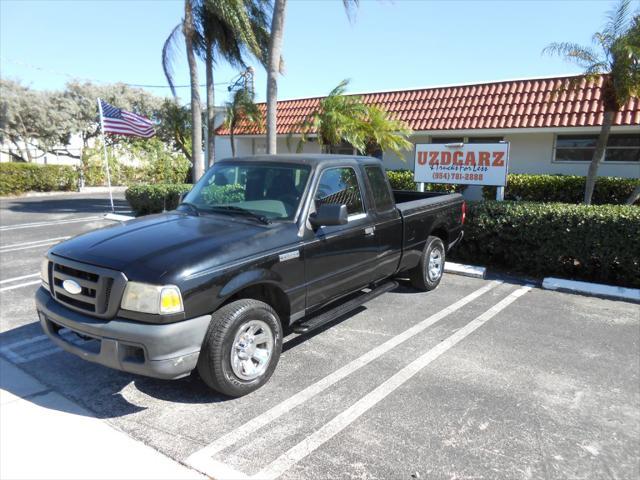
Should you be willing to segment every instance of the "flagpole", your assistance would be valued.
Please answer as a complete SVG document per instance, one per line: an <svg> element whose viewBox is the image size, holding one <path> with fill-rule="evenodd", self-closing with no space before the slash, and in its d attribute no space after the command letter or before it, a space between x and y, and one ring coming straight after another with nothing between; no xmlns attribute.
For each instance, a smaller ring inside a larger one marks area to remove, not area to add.
<svg viewBox="0 0 640 480"><path fill-rule="evenodd" d="M106 145L104 130L103 113L102 105L99 97L97 100L99 112L100 119L101 133L105 163L109 194L111 209L112 213L115 213L110 176L110 173Z"/></svg>

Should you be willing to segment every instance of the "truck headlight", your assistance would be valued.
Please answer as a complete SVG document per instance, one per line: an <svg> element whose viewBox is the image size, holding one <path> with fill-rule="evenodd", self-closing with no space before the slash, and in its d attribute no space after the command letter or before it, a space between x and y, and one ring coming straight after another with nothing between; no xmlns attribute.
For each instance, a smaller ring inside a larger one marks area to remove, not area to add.
<svg viewBox="0 0 640 480"><path fill-rule="evenodd" d="M178 313L183 311L183 305L181 293L178 287L173 285L161 286L152 285L136 282L127 282L121 304L121 309L153 314L169 314Z"/></svg>
<svg viewBox="0 0 640 480"><path fill-rule="evenodd" d="M41 265L40 276L43 286L45 286L48 290L49 286L49 259L46 257L42 260Z"/></svg>

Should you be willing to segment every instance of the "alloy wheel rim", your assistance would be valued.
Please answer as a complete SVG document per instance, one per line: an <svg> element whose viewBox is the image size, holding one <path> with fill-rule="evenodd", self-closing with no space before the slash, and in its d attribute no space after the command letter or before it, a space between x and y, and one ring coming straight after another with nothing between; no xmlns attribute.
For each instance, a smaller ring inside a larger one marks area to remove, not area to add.
<svg viewBox="0 0 640 480"><path fill-rule="evenodd" d="M249 320L241 325L238 329L233 342L231 352L231 366L234 373L238 378L248 381L253 380L264 374L268 367L273 351L274 340L272 330L266 322L259 320Z"/></svg>
<svg viewBox="0 0 640 480"><path fill-rule="evenodd" d="M431 281L435 281L441 276L443 267L443 259L442 254L440 250L434 248L430 253L429 260L427 268L427 272L428 276Z"/></svg>

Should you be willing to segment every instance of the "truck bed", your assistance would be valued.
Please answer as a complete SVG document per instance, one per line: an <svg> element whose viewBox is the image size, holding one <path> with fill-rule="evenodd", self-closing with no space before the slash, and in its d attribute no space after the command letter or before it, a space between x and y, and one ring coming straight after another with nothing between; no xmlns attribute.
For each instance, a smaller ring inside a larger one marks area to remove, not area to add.
<svg viewBox="0 0 640 480"><path fill-rule="evenodd" d="M442 238L447 249L451 248L459 239L462 231L462 206L464 199L461 194L452 194L441 192L425 192L393 190L396 206L402 218L403 231L402 235L403 257L401 264L401 270L415 265L420 257L428 236L435 233Z"/></svg>
<svg viewBox="0 0 640 480"><path fill-rule="evenodd" d="M443 192L421 192L415 191L393 190L393 193L397 208L404 217L416 213L432 208L437 209L448 206L461 205L465 198L460 194L451 194Z"/></svg>

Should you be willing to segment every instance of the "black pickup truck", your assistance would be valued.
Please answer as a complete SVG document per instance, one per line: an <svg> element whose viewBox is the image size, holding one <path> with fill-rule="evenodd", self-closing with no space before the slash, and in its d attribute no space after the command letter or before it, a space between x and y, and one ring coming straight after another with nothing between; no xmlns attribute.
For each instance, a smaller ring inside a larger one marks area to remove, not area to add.
<svg viewBox="0 0 640 480"><path fill-rule="evenodd" d="M196 369L210 387L229 396L242 396L262 386L271 376L279 360L284 328L303 333L327 323L396 286L394 278L405 276L418 290L434 290L442 277L446 251L462 238L466 206L460 194L392 191L378 159L331 155L280 155L229 159L217 162L182 200L176 210L143 217L81 235L52 247L42 264L42 286L35 295L41 325L48 336L62 348L85 359L120 370L165 379L181 378Z"/></svg>

